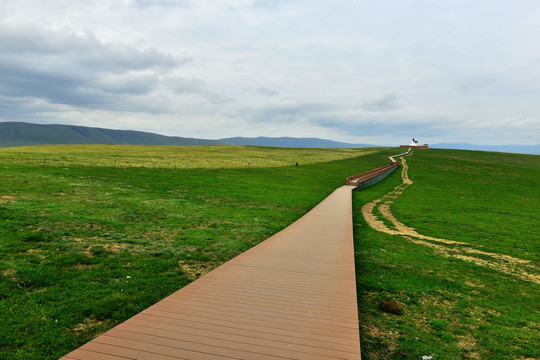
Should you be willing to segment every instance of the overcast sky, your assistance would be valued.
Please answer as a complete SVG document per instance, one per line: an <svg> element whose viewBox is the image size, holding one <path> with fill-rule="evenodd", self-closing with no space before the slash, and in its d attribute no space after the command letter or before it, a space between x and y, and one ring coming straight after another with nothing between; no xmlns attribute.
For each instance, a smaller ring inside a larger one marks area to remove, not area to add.
<svg viewBox="0 0 540 360"><path fill-rule="evenodd" d="M239 136L276 136L317 137L347 142L396 145L417 137L421 143L466 142L481 144L540 144L540 0L358 0L354 1L278 0L102 0L0 0L0 121L67 124L147 131L176 136L207 138Z"/></svg>

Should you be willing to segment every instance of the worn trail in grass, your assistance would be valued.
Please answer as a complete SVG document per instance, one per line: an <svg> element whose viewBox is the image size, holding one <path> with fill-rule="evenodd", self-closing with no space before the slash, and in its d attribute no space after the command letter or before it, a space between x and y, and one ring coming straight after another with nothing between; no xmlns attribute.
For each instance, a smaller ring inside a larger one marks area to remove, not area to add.
<svg viewBox="0 0 540 360"><path fill-rule="evenodd" d="M529 272L529 268L537 273L540 271L531 261L503 254L483 251L472 247L483 247L479 244L473 245L458 241L438 238L421 234L411 227L405 225L397 219L392 213L390 207L394 200L398 198L409 186L413 185L413 181L408 177L408 166L405 158L402 158L402 169L401 176L403 182L387 194L364 205L361 210L362 214L369 226L378 231L393 235L400 235L404 238L414 243L430 247L434 249L439 253L445 256L450 256L482 266L490 267L494 269L540 285L540 276ZM387 220L386 224L373 213L376 209L381 215L381 217Z"/></svg>
<svg viewBox="0 0 540 360"><path fill-rule="evenodd" d="M540 202L540 156L428 149L417 151L406 159L402 178L397 171L380 184L353 194L357 282L362 352L362 359L538 359L540 338L540 287L536 280L539 274L540 233L537 225ZM390 299L397 303L401 311L391 312L384 305ZM365 219L376 219L376 231Z"/></svg>

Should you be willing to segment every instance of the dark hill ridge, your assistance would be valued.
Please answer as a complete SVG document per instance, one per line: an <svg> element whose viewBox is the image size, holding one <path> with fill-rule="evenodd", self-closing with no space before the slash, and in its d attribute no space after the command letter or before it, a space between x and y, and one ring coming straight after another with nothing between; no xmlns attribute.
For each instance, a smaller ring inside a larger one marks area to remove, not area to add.
<svg viewBox="0 0 540 360"><path fill-rule="evenodd" d="M370 145L352 144L314 138L291 138L287 137L277 138L260 137L256 138L246 138L238 137L215 140L166 136L146 132L126 130L115 130L91 127L64 125L48 125L17 122L0 122L0 147L58 144L108 144L131 145L213 145L217 144L285 147L339 148L365 147Z"/></svg>
<svg viewBox="0 0 540 360"><path fill-rule="evenodd" d="M0 124L0 147L57 144L109 144L132 145L201 145L220 144L220 141L166 136L146 132L126 130L115 130L80 126L60 125L46 125L16 122L5 122Z"/></svg>

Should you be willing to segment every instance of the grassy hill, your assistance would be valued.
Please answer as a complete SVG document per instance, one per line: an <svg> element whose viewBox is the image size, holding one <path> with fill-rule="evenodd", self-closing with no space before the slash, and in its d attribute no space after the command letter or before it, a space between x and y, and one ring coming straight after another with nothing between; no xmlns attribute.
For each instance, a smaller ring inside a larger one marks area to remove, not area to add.
<svg viewBox="0 0 540 360"><path fill-rule="evenodd" d="M418 234L426 237L394 235L374 230L364 220L360 210L365 204L384 195L402 183L398 170L386 181L354 195L358 287L363 359L420 359L424 356L439 359L538 359L540 338L540 232L538 228L540 201L540 156L467 151L429 149L416 151L406 159L412 184L399 195L399 191L388 198L392 215L400 222ZM401 314L393 313L383 305L384 299L396 301L402 308ZM389 229L395 224L387 222Z"/></svg>
<svg viewBox="0 0 540 360"><path fill-rule="evenodd" d="M344 182L347 176L381 166L400 149L331 150L305 154L298 149L258 149L234 147L219 147L185 148L167 151L167 158L198 158L186 167L154 167L153 162L164 161L163 148L125 147L126 153L112 152L110 146L92 146L81 154L74 146L28 148L20 160L14 149L0 149L0 296L0 359L55 359L145 308L227 260L274 234L301 216ZM398 220L424 234L461 243L443 244L379 232L369 227L360 213L363 205L386 194L402 182L398 170L376 186L354 194L356 263L363 359L435 358L439 359L486 358L538 358L540 285L504 270L506 256L523 260L516 269L538 277L539 234L537 227L539 201L540 157L534 156L428 149L407 158L412 185L392 201L391 210ZM381 304L384 299L396 300L402 307L401 315L390 313ZM312 160L294 164L302 155ZM129 160L138 157L144 166Z"/></svg>

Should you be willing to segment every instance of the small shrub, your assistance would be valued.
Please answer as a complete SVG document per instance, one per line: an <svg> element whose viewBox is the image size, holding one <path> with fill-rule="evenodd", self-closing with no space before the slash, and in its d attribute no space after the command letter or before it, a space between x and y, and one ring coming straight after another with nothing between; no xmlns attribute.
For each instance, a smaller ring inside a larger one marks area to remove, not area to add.
<svg viewBox="0 0 540 360"><path fill-rule="evenodd" d="M383 299L380 304L380 309L388 313L399 315L402 313L404 305L400 302L392 299Z"/></svg>

